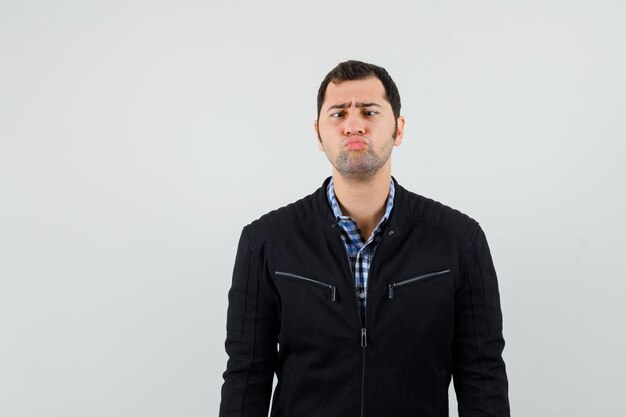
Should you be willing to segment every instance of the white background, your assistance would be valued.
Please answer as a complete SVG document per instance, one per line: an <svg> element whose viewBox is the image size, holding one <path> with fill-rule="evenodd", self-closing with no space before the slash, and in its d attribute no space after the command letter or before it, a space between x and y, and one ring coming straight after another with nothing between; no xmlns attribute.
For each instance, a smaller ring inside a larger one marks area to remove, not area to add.
<svg viewBox="0 0 626 417"><path fill-rule="evenodd" d="M455 207L479 221L487 233L500 283L512 413L517 416L625 416L622 388L626 387L624 281L626 93L626 7L624 1L345 1L341 2L177 1L54 1L0 0L0 415L4 417L59 416L67 417L216 416L226 358L224 348L227 295L240 228L266 212L312 193L332 171L323 153L318 150L313 129L317 88L327 72L342 60L357 59L386 67L398 85L407 122L403 144L393 150L393 174L405 188ZM456 415L454 393L451 388L451 415Z"/></svg>

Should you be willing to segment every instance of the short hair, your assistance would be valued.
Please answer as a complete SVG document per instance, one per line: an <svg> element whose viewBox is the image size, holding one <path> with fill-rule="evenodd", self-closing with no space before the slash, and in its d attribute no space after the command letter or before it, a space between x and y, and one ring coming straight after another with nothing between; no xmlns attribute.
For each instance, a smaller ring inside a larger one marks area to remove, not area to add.
<svg viewBox="0 0 626 417"><path fill-rule="evenodd" d="M358 80L366 78L370 76L374 76L380 80L384 87L386 95L386 100L390 103L396 122L400 114L401 103L399 91L396 85L388 73L384 68L371 64L354 60L348 60L339 64L328 73L322 82L319 88L317 98L317 116L319 120L321 109L325 99L327 87L331 81L336 84L349 80Z"/></svg>

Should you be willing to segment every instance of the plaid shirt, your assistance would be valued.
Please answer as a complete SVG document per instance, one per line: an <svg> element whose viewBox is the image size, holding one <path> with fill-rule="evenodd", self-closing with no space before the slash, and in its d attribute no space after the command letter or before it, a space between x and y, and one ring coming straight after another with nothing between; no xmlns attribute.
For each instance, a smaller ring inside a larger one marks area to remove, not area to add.
<svg viewBox="0 0 626 417"><path fill-rule="evenodd" d="M390 182L390 188L385 213L366 242L357 223L351 216L343 216L335 195L333 179L332 176L327 188L327 196L337 221L341 228L342 232L341 236L346 249L355 281L356 294L361 316L362 323L365 323L365 315L367 295L367 281L370 265L381 237L382 224L387 220L392 209L395 191L393 180L392 178Z"/></svg>

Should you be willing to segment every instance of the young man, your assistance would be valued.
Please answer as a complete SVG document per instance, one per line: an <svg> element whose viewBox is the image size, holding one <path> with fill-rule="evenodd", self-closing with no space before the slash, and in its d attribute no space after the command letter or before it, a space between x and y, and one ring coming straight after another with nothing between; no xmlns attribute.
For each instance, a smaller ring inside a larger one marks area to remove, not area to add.
<svg viewBox="0 0 626 417"><path fill-rule="evenodd" d="M439 417L448 415L448 386L453 375L460 417L509 417L508 384L503 358L502 318L496 274L485 235L477 222L461 212L404 189L391 174L391 150L402 142L404 119L400 114L400 97L395 83L383 68L357 61L345 61L333 69L321 84L318 94L318 118L314 124L320 147L333 166L332 173L315 192L291 204L268 213L242 228L228 300L226 350L229 356L223 384L219 417L257 417L268 416L274 372L278 379L272 402L271 416L279 417Z"/></svg>

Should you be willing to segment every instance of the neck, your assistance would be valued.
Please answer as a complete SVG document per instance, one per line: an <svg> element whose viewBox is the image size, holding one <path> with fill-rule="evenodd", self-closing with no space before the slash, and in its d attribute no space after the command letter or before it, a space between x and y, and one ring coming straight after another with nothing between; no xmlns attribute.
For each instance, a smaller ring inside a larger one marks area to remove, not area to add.
<svg viewBox="0 0 626 417"><path fill-rule="evenodd" d="M367 239L384 214L389 193L391 177L390 159L377 173L370 177L365 181L352 179L344 176L333 168L333 181L335 194L343 215L349 216L355 219L361 230L365 239Z"/></svg>

